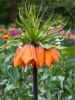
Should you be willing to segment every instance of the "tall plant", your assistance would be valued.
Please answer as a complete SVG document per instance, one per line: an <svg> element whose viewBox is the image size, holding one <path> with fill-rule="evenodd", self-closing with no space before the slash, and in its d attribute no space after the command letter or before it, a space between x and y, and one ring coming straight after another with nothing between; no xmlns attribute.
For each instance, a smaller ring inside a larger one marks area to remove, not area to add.
<svg viewBox="0 0 75 100"><path fill-rule="evenodd" d="M45 10L43 14L41 16L41 9L42 5L40 8L38 13L37 13L35 5L30 5L26 6L26 4L24 8L20 8L19 11L20 22L18 21L17 20L17 24L23 28L26 32L18 34L19 35L12 36L9 34L7 38L7 34L6 37L4 34L4 36L2 35L4 39L7 39L8 38L7 42L7 44L6 44L1 47L2 49L6 47L10 47L8 46L17 44L18 46L18 47L15 54L13 58L14 65L15 69L18 65L18 67L21 65L26 68L31 65L33 66L33 86L34 96L34 100L38 100L38 96L37 83L37 70L39 67L39 69L43 67L44 67L44 65L48 67L49 68L51 68L51 66L55 60L58 64L60 64L59 57L60 59L60 54L57 49L60 47L60 43L57 43L61 41L57 41L58 38L62 38L62 36L58 34L59 30L60 30L64 27L61 25L57 26L57 22L56 21L54 22L51 21L51 17L45 21L41 20L43 19L43 16L46 10ZM48 31L51 31L51 33L48 33Z"/></svg>

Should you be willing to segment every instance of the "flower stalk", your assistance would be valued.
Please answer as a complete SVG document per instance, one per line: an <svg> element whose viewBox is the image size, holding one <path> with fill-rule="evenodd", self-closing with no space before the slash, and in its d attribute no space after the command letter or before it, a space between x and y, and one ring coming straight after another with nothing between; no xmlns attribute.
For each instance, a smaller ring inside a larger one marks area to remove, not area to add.
<svg viewBox="0 0 75 100"><path fill-rule="evenodd" d="M34 98L33 96L34 100L38 100L38 94L37 81L37 71L36 64L33 69L33 94Z"/></svg>

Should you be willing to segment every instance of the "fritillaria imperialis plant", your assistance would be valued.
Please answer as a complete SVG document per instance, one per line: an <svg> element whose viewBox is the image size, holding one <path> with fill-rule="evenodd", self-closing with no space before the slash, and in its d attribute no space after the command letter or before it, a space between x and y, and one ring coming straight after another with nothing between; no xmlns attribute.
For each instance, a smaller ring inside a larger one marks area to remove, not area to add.
<svg viewBox="0 0 75 100"><path fill-rule="evenodd" d="M44 64L48 66L50 68L54 61L55 61L59 64L60 63L59 60L60 54L56 48L55 43L53 45L52 42L54 42L55 35L56 36L58 35L54 34L48 34L48 29L46 28L49 28L49 23L50 19L49 18L46 22L42 23L42 21L41 23L43 15L40 17L39 18L40 13L40 11L38 15L35 9L35 6L30 6L28 9L25 5L25 10L24 8L20 8L19 11L20 21L22 22L18 22L17 20L18 25L19 25L24 29L26 30L26 33L22 33L20 36L20 38L23 44L23 46L22 46L16 50L16 52L13 59L14 64L14 68L15 67L22 65L24 66L22 67L26 67L30 65L31 63L33 67L33 84L34 96L34 100L38 100L37 82L37 68L41 68L45 65Z"/></svg>
<svg viewBox="0 0 75 100"><path fill-rule="evenodd" d="M57 43L61 41L56 41L57 39L59 40L58 37L61 38L58 33L63 27L62 25L55 26L55 24L53 28L53 23L51 22L51 18L50 18L45 21L41 20L43 19L43 16L45 12L41 15L41 6L39 11L38 14L35 8L35 6L30 5L27 7L26 5L25 8L20 8L19 11L20 22L18 21L17 20L17 24L22 27L22 29L26 31L27 32L23 32L17 35L10 35L10 38L8 34L8 37L7 34L3 36L4 39L8 39L7 38L11 41L9 43L8 41L8 46L9 45L17 44L18 46L18 47L15 54L13 58L14 67L19 67L21 65L26 68L30 65L34 66L33 67L33 86L34 96L34 100L38 100L38 96L37 83L37 70L38 68L42 68L45 64L48 68L51 68L51 66L55 60L58 64L60 64L59 57L60 59L60 54L57 49L59 48L59 43ZM17 34L13 32L12 34ZM7 45L3 45L6 47ZM50 34L49 32L50 30Z"/></svg>

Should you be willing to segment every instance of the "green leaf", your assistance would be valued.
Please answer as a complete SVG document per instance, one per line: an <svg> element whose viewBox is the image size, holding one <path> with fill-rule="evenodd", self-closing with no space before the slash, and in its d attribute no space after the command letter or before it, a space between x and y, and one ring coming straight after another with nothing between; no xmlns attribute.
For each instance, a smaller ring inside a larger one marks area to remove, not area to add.
<svg viewBox="0 0 75 100"><path fill-rule="evenodd" d="M15 86L12 84L7 84L5 88L5 91L4 92L6 93L11 90L15 89Z"/></svg>
<svg viewBox="0 0 75 100"><path fill-rule="evenodd" d="M75 56L75 46L69 46L67 47L63 50L62 48L61 51L63 54L63 55L70 56Z"/></svg>
<svg viewBox="0 0 75 100"><path fill-rule="evenodd" d="M41 79L42 80L43 80L47 79L49 75L48 70L46 70L43 75Z"/></svg>
<svg viewBox="0 0 75 100"><path fill-rule="evenodd" d="M47 99L48 100L52 100L51 95L51 94L48 90Z"/></svg>
<svg viewBox="0 0 75 100"><path fill-rule="evenodd" d="M16 19L16 23L21 27L24 29L25 29L24 25L22 24Z"/></svg>
<svg viewBox="0 0 75 100"><path fill-rule="evenodd" d="M12 46L18 46L22 45L22 42L21 42L17 40L8 40L7 43L3 44L5 45L0 46L0 51L4 51L3 50L8 48Z"/></svg>
<svg viewBox="0 0 75 100"><path fill-rule="evenodd" d="M58 47L47 43L41 44L43 43L38 43L44 48L49 49L55 47L55 48Z"/></svg>

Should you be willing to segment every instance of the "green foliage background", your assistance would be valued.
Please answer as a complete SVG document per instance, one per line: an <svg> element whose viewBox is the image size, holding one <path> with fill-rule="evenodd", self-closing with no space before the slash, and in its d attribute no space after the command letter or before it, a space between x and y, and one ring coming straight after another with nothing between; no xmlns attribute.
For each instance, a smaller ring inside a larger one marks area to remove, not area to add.
<svg viewBox="0 0 75 100"><path fill-rule="evenodd" d="M47 8L45 7L48 6L48 9L46 15L45 13L45 18L46 18L52 14L53 11L55 17L57 14L58 16L61 15L68 20L68 22L67 26L70 27L74 28L75 26L74 21L75 23L75 0L0 0L0 23L4 22L5 23L6 22L7 23L11 21L12 21L13 18L12 17L11 9L14 3L16 3L14 4L18 7L20 5L26 3L24 2L29 2L34 4L34 2L39 10L39 5L40 7L41 3L43 3L43 8Z"/></svg>

